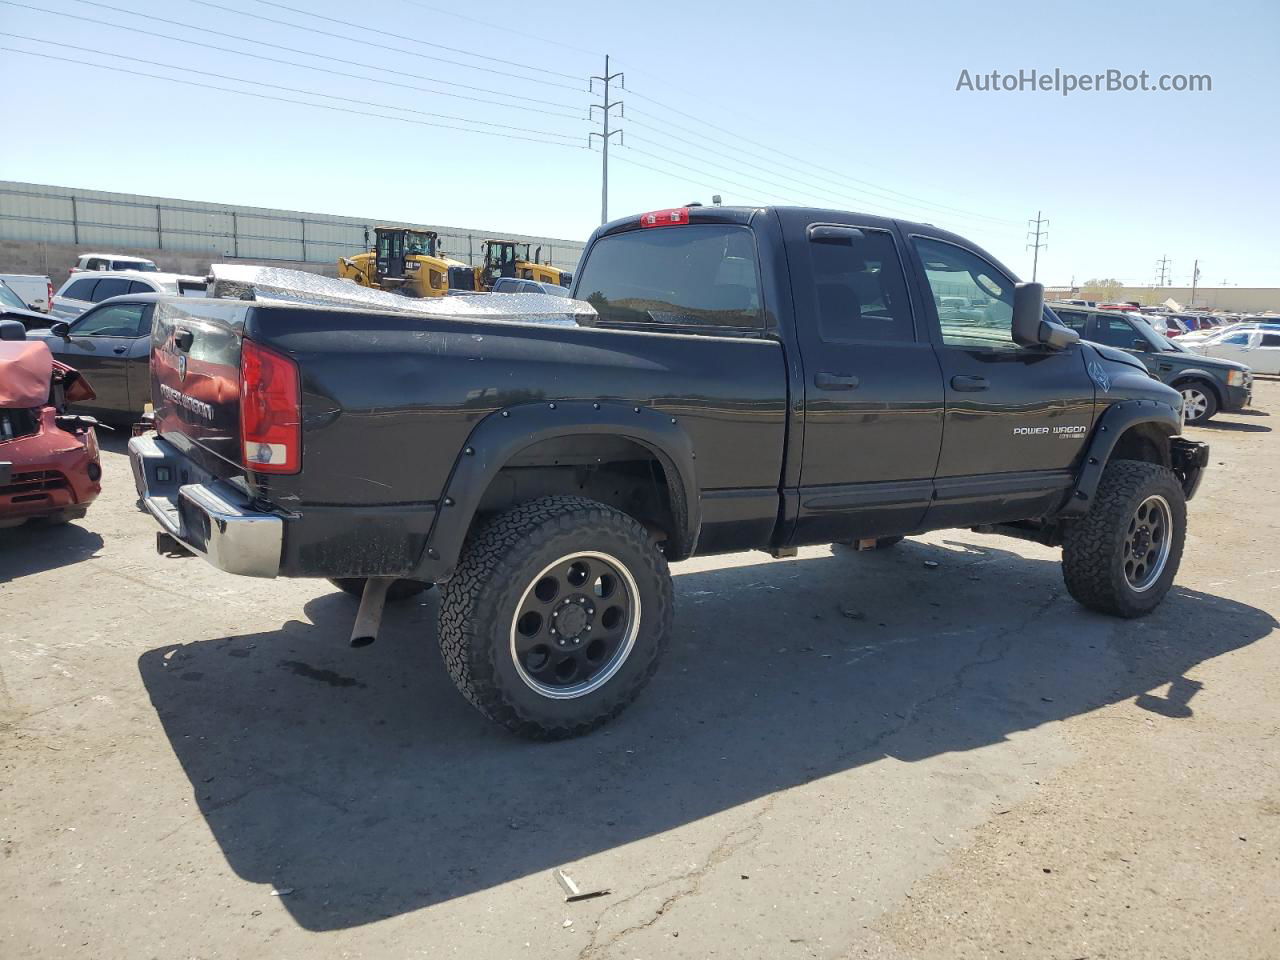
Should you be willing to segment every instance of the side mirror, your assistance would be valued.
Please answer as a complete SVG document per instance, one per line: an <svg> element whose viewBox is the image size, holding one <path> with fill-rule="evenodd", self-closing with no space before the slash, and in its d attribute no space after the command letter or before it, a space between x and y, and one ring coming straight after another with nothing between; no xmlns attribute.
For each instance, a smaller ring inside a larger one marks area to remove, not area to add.
<svg viewBox="0 0 1280 960"><path fill-rule="evenodd" d="M1079 341L1080 337L1075 331L1058 324L1047 321L1044 315L1044 289L1042 283L1016 283L1014 293L1014 303L1011 335L1015 342L1023 346L1043 345L1055 350L1061 350Z"/></svg>
<svg viewBox="0 0 1280 960"><path fill-rule="evenodd" d="M50 331L55 335L65 340L70 341L70 324L65 321L56 321L50 325Z"/></svg>
<svg viewBox="0 0 1280 960"><path fill-rule="evenodd" d="M1142 338L1135 338L1132 342L1132 349L1143 352L1149 352L1150 346L1146 340Z"/></svg>
<svg viewBox="0 0 1280 960"><path fill-rule="evenodd" d="M0 341L22 341L26 339L26 326L19 321L6 319L0 319Z"/></svg>

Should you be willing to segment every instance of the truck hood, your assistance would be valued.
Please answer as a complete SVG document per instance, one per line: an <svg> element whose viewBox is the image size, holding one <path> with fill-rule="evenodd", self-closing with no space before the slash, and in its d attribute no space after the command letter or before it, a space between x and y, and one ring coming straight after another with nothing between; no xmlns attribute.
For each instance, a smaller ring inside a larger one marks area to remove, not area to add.
<svg viewBox="0 0 1280 960"><path fill-rule="evenodd" d="M1146 367L1142 362L1132 355L1122 350L1092 341L1087 341L1097 352L1101 356L1113 362L1122 363L1146 372Z"/></svg>

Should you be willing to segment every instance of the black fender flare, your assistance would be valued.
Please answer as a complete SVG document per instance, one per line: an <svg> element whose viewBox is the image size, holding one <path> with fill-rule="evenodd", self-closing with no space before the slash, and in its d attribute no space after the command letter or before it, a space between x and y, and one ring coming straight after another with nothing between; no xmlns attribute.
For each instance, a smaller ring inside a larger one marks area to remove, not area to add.
<svg viewBox="0 0 1280 960"><path fill-rule="evenodd" d="M1090 509L1103 473L1121 437L1133 426L1144 423L1154 423L1172 439L1180 434L1182 428L1181 411L1166 403L1149 399L1133 399L1112 404L1098 417L1092 436L1084 453L1080 472L1066 502L1055 516L1061 519L1068 519L1084 516Z"/></svg>
<svg viewBox="0 0 1280 960"><path fill-rule="evenodd" d="M603 401L572 400L519 404L493 412L475 425L458 455L437 506L436 516L415 572L411 577L439 582L453 575L467 534L484 495L493 479L517 453L541 441L572 435L599 435L627 438L650 450L663 466L667 479L675 527L667 553L669 559L682 559L694 553L700 529L701 515L693 443L677 417L643 406Z"/></svg>

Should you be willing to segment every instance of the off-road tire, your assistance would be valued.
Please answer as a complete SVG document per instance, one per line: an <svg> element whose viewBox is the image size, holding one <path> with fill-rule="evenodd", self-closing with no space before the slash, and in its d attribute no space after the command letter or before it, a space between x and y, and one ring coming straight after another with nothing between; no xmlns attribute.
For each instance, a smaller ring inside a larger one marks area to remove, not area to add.
<svg viewBox="0 0 1280 960"><path fill-rule="evenodd" d="M434 585L428 582L404 579L398 579L389 587L386 600L390 602L395 602L410 598L429 589ZM366 578L354 578L328 578L330 583L347 593L358 599L362 597L366 582Z"/></svg>
<svg viewBox="0 0 1280 960"><path fill-rule="evenodd" d="M1116 460L1106 466L1088 515L1069 524L1063 532L1063 574L1068 591L1074 599L1090 609L1120 617L1131 618L1147 614L1159 604L1168 591L1178 570L1183 550L1186 526L1186 509L1184 492L1175 475L1165 467L1148 462ZM1139 506L1155 494L1167 500L1171 515L1170 550L1159 578L1143 592L1135 592L1124 574L1124 546L1129 524Z"/></svg>
<svg viewBox="0 0 1280 960"><path fill-rule="evenodd" d="M552 496L524 502L490 519L469 538L456 571L442 588L438 636L444 663L458 690L488 718L531 740L557 740L584 734L617 716L636 697L654 673L672 630L672 586L666 560L644 527L629 515L594 500L573 496ZM639 624L633 647L618 669L600 688L572 699L554 699L537 692L522 679L511 648L512 624L520 599L546 565L577 551L599 551L619 560L635 582L640 602Z"/></svg>
<svg viewBox="0 0 1280 960"><path fill-rule="evenodd" d="M1194 379L1177 383L1175 387L1180 393L1192 389L1204 398L1205 405L1203 413L1194 419L1183 419L1187 425L1196 426L1202 425L1213 417L1218 411L1220 406L1215 388L1204 380ZM1184 395L1184 404L1189 399Z"/></svg>

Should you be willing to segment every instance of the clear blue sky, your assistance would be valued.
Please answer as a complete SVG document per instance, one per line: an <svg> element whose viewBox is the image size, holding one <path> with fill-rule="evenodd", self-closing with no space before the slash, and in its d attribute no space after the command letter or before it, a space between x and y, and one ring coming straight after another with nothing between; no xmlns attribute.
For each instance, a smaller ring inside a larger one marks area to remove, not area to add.
<svg viewBox="0 0 1280 960"><path fill-rule="evenodd" d="M0 5L0 80L11 95L0 178L214 201L584 238L599 220L600 155L586 150L587 75L602 73L604 52L626 76L624 146L611 166L611 216L722 195L725 203L801 202L929 220L971 237L1027 277L1026 220L1041 209L1050 222L1038 278L1052 284L1103 276L1148 283L1161 256L1169 255L1174 284L1188 283L1194 258L1202 263L1201 283L1280 286L1275 224L1280 220L1280 81L1277 77L1280 5L1271 0L1220 3L1080 1L1056 9L1031 3L862 2L615 3L398 0L353 5L332 0L215 0L126 0L97 6L76 0L22 0L26 6ZM959 74L1056 69L1082 74L1106 71L1212 75L1213 92L1015 93L956 92ZM284 103L95 69L90 62L269 95L453 126L500 125L481 128L558 142L534 143ZM109 27L88 18L408 86L341 77ZM364 31L307 14L359 22L388 34ZM483 104L414 87L501 101ZM484 88L494 93L444 85L421 77ZM457 47L462 53L416 44L414 40ZM386 67L390 74L330 58ZM262 89L267 82L305 92Z"/></svg>

